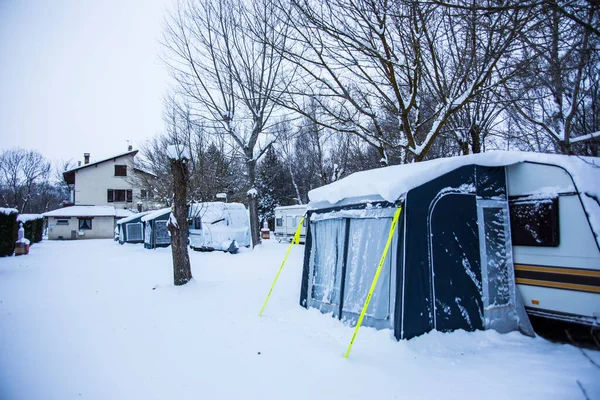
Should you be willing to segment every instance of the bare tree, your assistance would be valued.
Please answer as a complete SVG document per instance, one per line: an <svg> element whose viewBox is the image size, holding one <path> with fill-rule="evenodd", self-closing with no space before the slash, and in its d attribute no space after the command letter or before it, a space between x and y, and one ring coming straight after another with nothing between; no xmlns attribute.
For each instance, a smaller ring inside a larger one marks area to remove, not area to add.
<svg viewBox="0 0 600 400"><path fill-rule="evenodd" d="M586 14L579 16L577 21L563 12L565 7L564 2L555 2L547 1L536 7L536 18L520 37L524 45L523 52L524 59L528 60L519 79L513 80L506 85L508 97L511 101L511 115L516 126L529 136L541 134L551 139L557 151L566 154L573 154L573 144L600 136L600 132L595 124L577 123L586 118L586 111L594 100L598 93L594 90L600 79L598 69L600 37L589 27L600 20L600 7L591 3L585 8Z"/></svg>
<svg viewBox="0 0 600 400"><path fill-rule="evenodd" d="M37 211L29 209L29 204L34 197L38 194L37 189L41 188L49 180L51 169L51 164L45 159L41 153L33 150L26 150L18 148L6 150L0 154L0 195L4 204L9 207L14 207L18 209L20 213L31 211Z"/></svg>
<svg viewBox="0 0 600 400"><path fill-rule="evenodd" d="M404 161L423 159L452 116L477 96L500 84L511 75L510 64L507 59L518 31L525 23L528 15L516 8L494 13L473 7L474 1L457 1L465 7L456 8L408 0L335 0L324 2L309 0L289 0L292 8L288 19L294 21L293 40L283 52L302 72L302 79L297 79L284 104L308 117L306 98L317 100L322 113L315 121L324 126L357 135L379 151L383 164L389 164L387 149L404 149ZM391 135L382 127L390 114L395 116L395 131Z"/></svg>
<svg viewBox="0 0 600 400"><path fill-rule="evenodd" d="M259 139L267 134L270 121L276 108L283 83L283 59L271 44L275 44L279 47L285 47L288 26L279 17L279 13L270 0L258 0L250 3L231 0L203 0L181 3L169 20L164 37L164 43L167 49L166 61L170 67L182 94L189 99L195 111L206 123L206 127L217 135L225 135L229 143L244 159L247 177L251 233L253 245L260 243L260 231L255 187L257 161L269 146L270 140L266 137L261 143Z"/></svg>

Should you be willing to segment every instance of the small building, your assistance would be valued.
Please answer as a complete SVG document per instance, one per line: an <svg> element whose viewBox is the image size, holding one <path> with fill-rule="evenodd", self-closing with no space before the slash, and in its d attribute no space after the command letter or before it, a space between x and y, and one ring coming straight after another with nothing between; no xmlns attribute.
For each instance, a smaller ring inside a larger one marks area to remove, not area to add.
<svg viewBox="0 0 600 400"><path fill-rule="evenodd" d="M249 219L248 213L244 205L240 203L206 202L204 203L195 203L190 206L188 214L189 218L189 238L190 248L201 251L210 251L217 250L228 251L234 254L241 247L247 247L251 246Z"/></svg>
<svg viewBox="0 0 600 400"><path fill-rule="evenodd" d="M294 205L292 206L286 206L276 207L274 211L275 215L275 225L274 236L279 242L284 241L290 241L294 236L301 219L306 213L307 207L306 205ZM300 232L300 242L304 243L306 234L306 220L304 222Z"/></svg>
<svg viewBox="0 0 600 400"><path fill-rule="evenodd" d="M171 237L167 226L171 213L171 208L169 207L154 211L153 211L141 217L141 221L144 225L144 247L148 249L153 249L159 247L168 247L171 243Z"/></svg>
<svg viewBox="0 0 600 400"><path fill-rule="evenodd" d="M146 215L152 211L146 211L148 212L137 213L125 218L118 220L117 223L118 240L120 244L129 243L144 243L144 224L142 221L142 217Z"/></svg>
<svg viewBox="0 0 600 400"><path fill-rule="evenodd" d="M48 235L48 240L68 240L89 239L110 238L114 238L114 230L117 220L132 215L132 211L116 208L113 206L71 206L47 212L42 214L47 219Z"/></svg>
<svg viewBox="0 0 600 400"><path fill-rule="evenodd" d="M300 303L303 307L313 307L342 320L357 321L388 239L391 244L363 323L368 326L392 329L397 339L409 339L432 330L438 331L493 329L503 332L517 329L532 333L525 309L529 314L600 326L600 159L517 152L491 152L395 166L357 173L309 193L308 226L301 288ZM392 217L401 210L396 228L391 232Z"/></svg>

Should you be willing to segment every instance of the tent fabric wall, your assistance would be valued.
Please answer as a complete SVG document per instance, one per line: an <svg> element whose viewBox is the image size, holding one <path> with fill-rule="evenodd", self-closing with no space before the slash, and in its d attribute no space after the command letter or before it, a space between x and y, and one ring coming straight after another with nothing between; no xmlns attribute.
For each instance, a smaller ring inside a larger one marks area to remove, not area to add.
<svg viewBox="0 0 600 400"><path fill-rule="evenodd" d="M403 213L363 325L379 328L393 328L396 339L409 339L435 329L442 331L487 329L492 328L504 332L518 328L521 321L517 314L519 306L515 288L508 221L508 203L504 168L467 165L445 174L409 191L394 204L385 201L366 202L362 199L344 199L344 204L326 208L310 207L300 303L303 307L313 307L354 324L358 317L382 253L391 223L391 216L400 202L404 204Z"/></svg>

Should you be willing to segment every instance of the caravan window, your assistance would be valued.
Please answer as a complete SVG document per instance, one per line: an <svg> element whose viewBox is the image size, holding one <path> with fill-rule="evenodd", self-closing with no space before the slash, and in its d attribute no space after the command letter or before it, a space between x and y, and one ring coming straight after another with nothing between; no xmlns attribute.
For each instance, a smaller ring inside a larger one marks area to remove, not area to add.
<svg viewBox="0 0 600 400"><path fill-rule="evenodd" d="M528 197L510 199L509 203L510 211L510 220L513 245L528 246L557 247L559 244L559 220L558 197L540 199Z"/></svg>
<svg viewBox="0 0 600 400"><path fill-rule="evenodd" d="M276 218L276 225L277 227L281 227L283 226L283 222L282 218Z"/></svg>

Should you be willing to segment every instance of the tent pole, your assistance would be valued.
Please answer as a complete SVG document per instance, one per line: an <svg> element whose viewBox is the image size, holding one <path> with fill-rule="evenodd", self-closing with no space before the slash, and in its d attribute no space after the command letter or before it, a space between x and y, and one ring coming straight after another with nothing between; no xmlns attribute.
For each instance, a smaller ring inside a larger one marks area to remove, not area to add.
<svg viewBox="0 0 600 400"><path fill-rule="evenodd" d="M380 273L388 252L402 208L400 205L394 214L387 241L381 258L373 280L366 299L360 315L355 328L353 335L346 352L343 358L348 358L355 339L362 323L379 278Z"/></svg>
<svg viewBox="0 0 600 400"><path fill-rule="evenodd" d="M302 228L305 217L305 215L303 215L300 221L294 236L291 242L285 255L282 263L277 273L272 285L270 289L263 305L258 316L262 316L264 310L266 306L272 292L281 272L294 244L299 244L301 228Z"/></svg>

